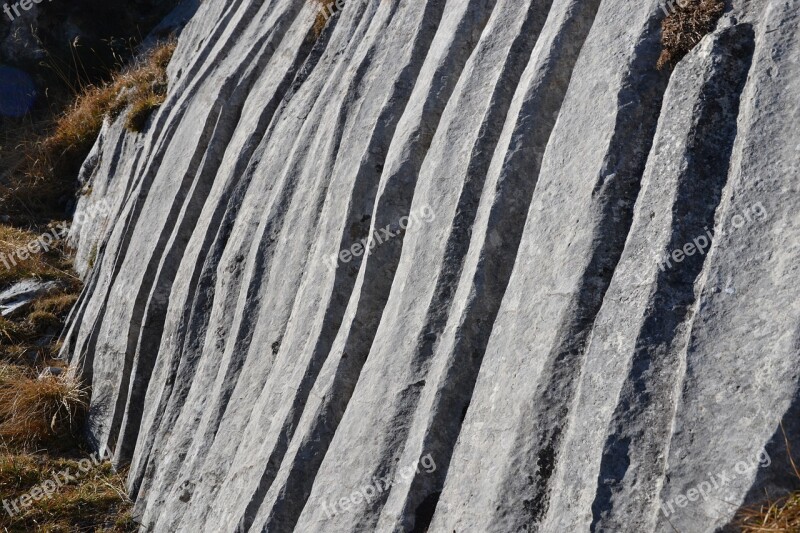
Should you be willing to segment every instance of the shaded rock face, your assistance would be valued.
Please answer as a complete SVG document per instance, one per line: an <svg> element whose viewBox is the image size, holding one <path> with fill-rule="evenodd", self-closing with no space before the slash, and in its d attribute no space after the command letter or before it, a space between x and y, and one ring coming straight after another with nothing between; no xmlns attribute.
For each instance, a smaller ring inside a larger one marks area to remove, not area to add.
<svg viewBox="0 0 800 533"><path fill-rule="evenodd" d="M800 90L800 13L792 0L734 1L716 29L669 73L655 70L663 10L656 0L391 0L349 1L314 38L315 5L294 0L204 2L182 35L170 68L170 96L140 136L126 133L120 122L107 124L81 175L93 185L77 212L93 212L72 236L87 286L65 334L64 354L93 386L88 431L96 447L111 446L118 464L130 463L129 484L143 528L150 531L677 531L711 532L728 525L739 506L792 487L783 435L798 443L800 196L798 190L797 95Z"/></svg>

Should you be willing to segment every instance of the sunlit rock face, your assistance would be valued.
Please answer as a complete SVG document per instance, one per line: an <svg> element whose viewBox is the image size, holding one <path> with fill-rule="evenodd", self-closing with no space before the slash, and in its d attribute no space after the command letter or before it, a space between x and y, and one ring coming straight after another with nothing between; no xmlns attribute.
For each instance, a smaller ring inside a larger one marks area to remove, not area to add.
<svg viewBox="0 0 800 533"><path fill-rule="evenodd" d="M124 117L106 125L80 176L92 189L80 202L73 240L87 285L64 336L64 355L93 387L88 432L95 446L113 448L117 464L130 464L129 483L138 517L147 531L452 532L568 531L713 532L729 523L739 507L792 486L783 435L799 443L800 219L798 126L800 83L800 12L791 0L735 1L712 31L671 71L656 70L663 7L655 0L351 0L331 16L321 35L314 34L318 5L293 0L204 2L182 35L170 68L170 96L139 136L123 129Z"/></svg>

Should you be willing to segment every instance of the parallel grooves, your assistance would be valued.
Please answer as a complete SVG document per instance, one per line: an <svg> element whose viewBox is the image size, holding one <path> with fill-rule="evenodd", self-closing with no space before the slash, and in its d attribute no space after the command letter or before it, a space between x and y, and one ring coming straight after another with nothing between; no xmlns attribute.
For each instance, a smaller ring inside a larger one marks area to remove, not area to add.
<svg viewBox="0 0 800 533"><path fill-rule="evenodd" d="M135 189L135 181L129 178L126 182L126 188L117 209L118 213L122 211L124 207L131 197ZM135 151L130 168L133 170L138 168L142 157L145 154L145 150L143 146L135 145ZM151 121L151 124L157 124L158 119ZM117 165L112 165L110 169L116 169ZM129 142L131 141L125 137Z"/></svg>
<svg viewBox="0 0 800 533"><path fill-rule="evenodd" d="M218 374L215 380L230 383L217 397L213 398L214 403L208 413L210 434L209 439L213 439L226 406L243 365L253 331L247 324L254 324L260 312L261 294L267 284L265 276L271 267L271 259L276 249L269 235L278 234L282 231L287 207L293 197L298 184L296 178L287 183L279 182L277 197L270 199L268 211L273 211L261 225L260 238L251 239L258 244L250 253L246 249L239 253L249 253L248 282L242 284L233 279L227 281L230 288L239 298L231 296L240 306L233 318L233 340L228 342L228 346L220 346L219 342L225 342L224 338L218 339L215 345L204 343L199 339L187 335L183 352L188 354L202 352L200 357L182 357L175 361L176 367L170 374L176 377L171 380L185 385L182 389L168 392L167 403L176 407L168 410L172 415L172 420L180 421L185 398L199 385L194 377L204 367L196 368L197 363L211 366L210 370ZM286 167L280 173L282 181L300 169L305 160L290 157ZM166 446L172 423L162 422L160 432L154 443L157 447ZM164 471L163 466L151 461L147 466L144 478L152 483L160 483L155 474L157 469ZM285 97L276 112L261 146L266 149L282 107L286 105ZM224 349L227 366L219 367L219 361L209 359L209 352ZM266 156L262 153L251 165L251 174L258 171L258 163ZM208 275L216 278L218 265L210 264ZM298 135L293 151L298 151L305 135ZM202 455L193 460L199 465L203 463L207 449L203 449ZM219 300L219 294L214 294L214 306ZM188 441L193 437L188 434L183 437ZM198 348L191 348L189 344L199 344ZM318 100L321 94L317 92L313 97ZM228 248L228 243L220 243L224 248ZM247 249L251 246L248 242L244 244ZM208 394L207 389L199 394ZM216 332L208 331L209 336ZM184 460L180 457L172 459Z"/></svg>
<svg viewBox="0 0 800 533"><path fill-rule="evenodd" d="M75 341L64 347L70 351L72 364L77 367L82 380L88 383L93 382L93 368L97 339L113 287L119 273L130 243L134 227L147 191L141 191L135 196L131 195L119 210L117 218L117 227L121 226L119 242L113 251L113 256L109 258L112 264L108 283L102 288L103 292L97 313L92 319L93 323L90 328L80 327L75 333ZM155 173L153 169L159 166L167 147L167 140L176 130L178 126L177 121L167 121L167 113L162 113L157 116L159 130L162 132L158 139L156 148L148 159L151 163L149 171L139 180L141 184L153 179ZM105 263L105 252L96 263L98 278ZM96 292L86 293L89 299L87 303L97 300ZM112 232L103 246L106 251L114 234ZM134 166L131 171L134 175L138 174L138 166ZM84 326L81 322L78 326Z"/></svg>
<svg viewBox="0 0 800 533"><path fill-rule="evenodd" d="M143 141L122 135L107 166L113 173L123 157L131 157L118 211L97 250L96 265L70 318L62 353L94 387L89 428L92 446L115 446L118 465L132 460L129 482L144 529L155 531L463 531L554 531L568 523L590 531L661 530L658 504L693 479L679 455L710 433L681 402L701 403L714 391L707 370L718 371L691 351L697 341L708 354L723 329L701 312L714 297L716 267L742 243L718 232L734 206L771 192L761 175L749 189L733 183L738 127L751 125L739 115L746 93L755 47L753 28L731 16L702 44L708 68L700 82L681 71L670 80L696 90L669 92L667 74L655 71L661 12L655 0L621 13L622 0L427 0L413 8L394 0L357 0L327 23L319 40L305 39L255 120L244 117L252 91L299 19L313 20L312 7L299 0L235 0L206 21L194 20L209 35L186 43L177 82ZM443 209L429 235L399 235L326 275L316 260L329 248L345 249L428 201ZM676 164L664 219L649 223L658 246L639 245L644 182L658 156ZM399 469L430 453L436 465L353 509L326 518L320 509L371 477L397 480ZM698 235L709 236L709 249L665 270L649 269L651 285L628 283L623 266L642 249L679 249ZM670 107L691 100L687 138L659 134ZM400 37L414 43L408 64L391 66L392 85L382 75ZM740 318L734 329L769 306L739 314L723 293L710 315ZM431 49L447 25L464 46L437 56ZM283 26L276 32L260 31L255 21L280 8ZM405 8L426 21L413 31L396 23ZM613 330L610 309L636 320L626 331ZM150 213L166 223L140 243ZM759 470L747 499L775 477ZM598 92L598 120L587 119L590 92ZM694 449L693 463L713 464L717 457ZM545 34L559 8L564 13L556 35ZM526 76L543 46L539 79ZM782 416L797 414L800 392L795 394ZM769 281L748 293L742 276L745 296L768 294ZM774 285L785 283L791 267L783 264ZM772 345L797 344L798 330ZM235 139L244 150L225 165ZM114 301L128 285L135 291L120 305ZM492 27L498 11L517 14ZM175 206L152 197L167 189ZM147 256L130 273L135 251ZM187 161L169 162L183 148ZM537 322L527 335L525 320Z"/></svg>
<svg viewBox="0 0 800 533"><path fill-rule="evenodd" d="M544 421L567 420L582 365L582 359L589 335L614 271L622 253L632 220L633 206L639 191L639 184L652 143L667 77L656 71L654 66L659 52L659 19L657 13L650 13L644 31L639 37L629 66L617 94L617 111L613 135L606 151L603 167L594 187L593 196L599 209L596 220L590 220L594 244L588 264L581 274L577 290L570 294L556 333L555 342L543 363L538 386L527 405L521 407L523 417L533 426L542 428L536 435L517 434L513 447L528 452L517 454L505 469L503 485L508 491L525 495L525 521L518 515L508 516L496 528L520 528L535 532L549 505L550 480L563 440L564 428ZM521 476L529 471L534 475Z"/></svg>
<svg viewBox="0 0 800 533"><path fill-rule="evenodd" d="M240 120L244 103L258 74L271 60L274 50L273 40L282 38L283 32L271 32L252 48L244 64L249 65L255 62L255 68L251 68L245 80L237 81L231 95L225 99L227 111L227 130L210 143L205 151L207 157L208 153L217 154L211 162L207 161L201 173L194 178L189 196L185 202L180 222L170 238L173 242L159 260L159 273L147 299L147 309L141 310L146 314L141 319L142 326L133 349L136 357L129 381L131 390L126 391L126 382L122 384L120 398L125 397L124 416L127 420L132 413L133 417L124 427L124 433L119 441L115 458L117 462L127 462L132 454L138 432L142 406L150 375L161 341L169 296L177 269L212 186L224 153ZM241 158L233 173L238 176L253 152L256 143L252 142L241 152ZM270 106L264 111L268 118L259 120L262 132L271 117ZM120 426L112 428L112 434L118 434ZM227 92L224 87L221 94L224 98ZM220 217L219 208L215 218Z"/></svg>
<svg viewBox="0 0 800 533"><path fill-rule="evenodd" d="M261 293L272 284L260 271L274 270L277 266L264 261L256 261L254 273L249 280L248 297L240 299L244 314L253 313L252 318L238 321L236 343L241 343L241 349L226 349L227 367L220 368L221 374L217 376L217 383L222 379L227 385L213 401L211 423L208 428L216 434L230 399L244 384L241 373L249 368L248 359L258 356L253 351L264 347L253 346L250 342L253 332L249 324L255 324L265 311L256 296L249 291ZM284 219L295 200L297 188L300 183L298 174L308 162L308 154L316 153L320 150L310 150L290 159L290 167L280 173L288 182L280 187L280 196L284 199L273 202L278 212L275 216L264 218L269 222L263 226L262 237L258 241L258 249L267 251L271 257L276 250L270 237L275 232L282 233L288 230L283 225ZM213 445L201 448L191 464L183 468L177 480L186 476L196 480L198 468L205 473L201 474L206 479L209 457L215 446L219 446L215 439ZM316 138L317 146L325 141L316 133L321 123L307 120L304 124L304 131L297 135L294 151L303 149L303 138ZM218 473L225 473L234 457L236 446L226 451L224 457L214 456L211 468ZM261 369L258 376L248 376L247 386L260 390L268 378L272 360L266 369ZM328 153L335 154L341 141L342 126L334 129L334 138L328 141ZM184 506L178 509L173 508L169 519L174 524L178 522L183 512L189 510ZM249 417L243 416L235 421L236 427L226 429L230 431L241 432ZM210 498L221 488L213 483L209 485L201 485L200 489L209 491ZM315 106L323 108L328 104L319 98L325 93L319 93ZM331 80L336 81L334 77L328 79L327 90L331 92ZM346 119L343 109L338 112L341 121ZM238 405L240 409L252 410L252 406ZM178 482L172 484L174 491L179 491ZM201 511L203 518L210 509L206 508ZM216 368L219 362L208 360ZM282 332L287 327L284 321L281 326Z"/></svg>
<svg viewBox="0 0 800 533"><path fill-rule="evenodd" d="M266 462L265 471L262 475L262 480L254 495L250 495L248 507L241 519L240 527L249 526L253 519L255 511L274 476L274 470L279 464L280 459L285 450L288 438L281 433L278 437L273 454ZM322 167L334 169L336 165L337 154L340 150L346 124L351 117L347 106L341 106L337 113L336 125L333 129L335 136L328 142L331 146L329 152L332 158L331 164ZM344 100L348 101L356 98L364 77L367 73L371 62L371 58L368 53L366 59L360 64L349 83ZM319 193L316 198L316 207L312 212L321 213L325 199L325 193L333 176L331 171L325 178L325 185L318 188ZM296 313L292 312L286 322L282 324L282 330L279 335L279 343L283 344L283 338L288 323ZM327 342L328 347L332 341L332 333L326 341L322 340L323 344L317 348L318 352L327 353L324 343ZM260 289L264 280L254 277L252 281L254 290ZM337 330L342 317L337 320L335 316L331 319L333 331ZM285 352L287 348L283 346L278 353L273 361L286 356ZM262 378L258 386L263 388L270 378L268 374ZM244 430L252 423L252 417L260 414L251 412L246 426L240 429ZM291 182L291 188L286 190L294 191L300 181L296 179ZM364 18L365 12L358 15L360 24L364 24L368 21ZM312 369L305 379L311 379L316 375ZM300 303L295 299L291 306L294 310ZM315 127L315 134L319 137L318 129L321 123L317 123ZM238 370L231 382L235 383L239 376ZM313 224L319 225L321 219L317 216ZM262 242L268 242L266 231ZM224 413L219 412L218 422ZM289 430L293 427L294 423L290 423ZM323 331L321 337L326 337ZM299 295L299 292L295 294L295 298ZM317 142L322 142L318 137ZM298 164L305 161L300 160ZM298 389L299 394L303 393ZM242 443L237 447L241 448Z"/></svg>
<svg viewBox="0 0 800 533"><path fill-rule="evenodd" d="M245 528L251 528L256 513L273 481L285 454L312 387L326 358L330 352L337 332L341 326L348 300L352 294L356 281L348 268L342 266L337 270L333 286L333 291L314 352L294 397L289 400L294 407L290 408L291 417L284 421L258 487L251 496L242 523ZM349 208L339 249L346 249L365 236L363 232L355 236L348 230L359 224L365 211L373 212L375 201L374 195L386 157L386 152L393 138L402 113L411 95L412 85L396 82L391 93L387 99L389 103L377 119L376 125L372 129L373 135L364 151L369 155L366 163L362 165L353 184ZM445 2L438 0L429 0L421 16L430 27L416 40L415 51L411 53L412 61L397 74L397 80L416 79L443 12ZM371 63L370 54L368 54L353 82L353 88L359 86ZM386 22L387 28L395 18L395 13L400 4L394 4ZM380 41L372 44L375 49ZM359 266L359 262L352 267Z"/></svg>
<svg viewBox="0 0 800 533"><path fill-rule="evenodd" d="M146 147L144 151L149 156L142 162L142 169L138 166L132 167L133 176L140 176L131 180L138 192L137 196L131 198L129 211L124 216L119 244L114 251L113 266L103 299L93 320L93 325L88 331L88 337L78 344L69 347L72 351L72 360L75 360L81 377L87 383L92 383L94 358L97 347L97 336L107 308L109 298L123 261L127 253L134 228L138 220L140 211L171 140L188 108L184 103L196 94L195 88L200 86L215 68L209 66L201 75L200 70L206 64L202 59L210 55L237 9L245 0L236 0L230 7L227 14L222 17L203 51L186 78L185 84L170 92L179 95L174 101L168 100L151 125L152 131L160 132L157 138L152 141L153 147ZM227 39L219 54L226 54L235 44L232 39ZM90 441L96 446L102 445L92 437ZM238 24L242 21L249 22L249 16L243 16ZM248 14L255 9L251 4L245 13Z"/></svg>
<svg viewBox="0 0 800 533"><path fill-rule="evenodd" d="M128 331L127 343L124 355L124 365L121 370L114 410L103 418L110 419L110 426L107 431L108 445L115 449L128 397L129 382L134 365L137 344L140 334L145 334L143 329L146 308L151 306L151 291L156 283L158 269L174 227L182 213L182 209L174 209L169 212L167 220L161 232L145 269L141 284L138 288ZM216 134L223 111L221 99L215 105L208 117L198 147L184 176L180 188L176 194L176 204L180 204L187 200L192 201L187 196L195 184L201 165L206 159L207 149L212 144L228 142L229 137L219 139ZM225 96L233 89L230 82L228 87L223 87L221 94ZM182 253L182 247L174 251ZM170 280L158 280L169 284ZM183 221L187 218L184 214ZM121 459L117 454L117 460Z"/></svg>
<svg viewBox="0 0 800 533"><path fill-rule="evenodd" d="M265 462L265 469L261 477L259 485L249 499L248 505L241 522L242 527L249 528L253 520L255 511L274 478L275 473L291 436L291 431L294 425L294 421L286 421L284 427L279 430L275 447ZM334 168L336 156L340 148L346 123L349 117L347 106L343 105L339 111L334 130L336 134L332 142L333 146L331 151L334 160L329 168ZM328 328L332 328L334 332L340 325L345 306L339 301L339 306L335 305L328 308L325 323ZM352 96L356 93L361 82L369 67L369 61L365 61L359 67L348 88L347 93ZM323 329L314 352L325 353L329 351L333 333L329 332L326 336ZM316 365L309 367L304 380L313 380L316 376ZM321 212L325 194L319 194L315 212ZM303 398L307 397L307 387L304 395L302 390L297 391L300 396L296 401L302 403ZM329 184L333 173L328 173L327 179ZM282 340L285 332L286 323L280 336ZM288 319L292 320L293 312ZM316 225L320 221L317 216ZM276 356L281 357L280 351ZM347 286L343 291L347 293ZM334 282L335 287L340 285ZM296 300L293 307L297 305Z"/></svg>
<svg viewBox="0 0 800 533"><path fill-rule="evenodd" d="M312 419L307 433L290 452L288 473L284 478L280 492L270 504L264 528L270 531L290 531L294 528L310 492L315 476L343 414L371 345L387 299L398 263L404 234L373 248L361 266L362 275L359 300L351 326L348 331L342 352L346 355L338 360L330 389L318 405L306 406L304 416ZM447 75L440 69L435 87L425 94L426 100L420 122L409 136L409 146L405 153L405 160L395 169L388 168L382 179L382 189L373 211L370 234L392 223L410 210L415 182L445 105L488 17L479 21L477 30L466 29L467 20L461 19L456 35L468 38L463 46L455 45L455 59L447 65Z"/></svg>
<svg viewBox="0 0 800 533"><path fill-rule="evenodd" d="M663 468L673 409L662 409L653 399L674 389L676 384L663 376L677 378L678 356L684 349L696 301L695 283L707 259L707 254L694 254L677 265L659 272L653 301L636 341L636 345L603 450L596 497L592 507L591 532L619 529L635 520L634 513L639 510L646 515L647 509L631 508L606 519L614 504L613 495L619 492L624 479L629 476L629 455L639 446L650 462L637 462L635 490L641 492L648 486L654 493L657 487L654 479ZM697 118L696 130L690 133L690 142L685 155L690 163L679 180L672 209L672 232L668 250L676 250L713 228L715 215L728 177L728 167L735 137L739 102L753 54L753 32L746 25L724 33L712 52L714 57L723 58L705 82L693 113ZM633 430L635 419L642 420L645 434ZM713 234L709 233L709 247L713 242ZM681 346L675 351L674 344Z"/></svg>
<svg viewBox="0 0 800 533"><path fill-rule="evenodd" d="M434 388L424 394L425 408L418 408L415 423L425 427L421 443L406 441L407 465L419 460L425 451L431 454L437 466L436 471L415 473L402 495L401 528L425 531L429 524L420 523L423 501L433 507L443 487L452 454L464 418L453 413L465 413L470 402L491 331L510 278L545 149L568 86L579 53L596 14L600 0L595 0L572 7L551 6L545 28L537 41L505 127L508 137L498 145L482 195L481 204L486 203L485 215L479 211L478 232L474 230L470 249L474 248L475 259L468 258L468 266L461 277L457 293L464 302L463 309L456 305L450 306L448 322L459 321L446 336L448 359L440 352L429 380ZM552 35L544 33L549 25L557 26ZM489 234L502 236L496 242Z"/></svg>
<svg viewBox="0 0 800 533"><path fill-rule="evenodd" d="M519 7L525 14L519 30L508 45L510 50L501 71L492 82L491 97L492 105L487 108L478 133L474 136L464 180L455 209L456 214L445 244L444 263L452 267L439 272L432 300L429 304L425 324L413 350L415 372L422 374L433 352L433 344L447 321L445 311L451 301L466 252L468 237L477 212L478 202L491 159L488 155L494 151L516 87L545 20L547 9L538 10ZM409 428L403 418L413 412L418 400L420 387L411 386L406 389L403 397L388 415L396 421L392 425L397 429L384 438L383 450L400 450ZM388 493L382 493L371 504L371 511L355 517L355 528L367 530L375 528ZM373 477L378 478L391 473L396 465L392 453L383 453L374 467ZM486 48L499 45L493 42L482 46ZM455 105L454 97L450 98L449 105ZM501 6L496 5L493 11L494 15ZM461 93L460 98L469 98L467 94Z"/></svg>
<svg viewBox="0 0 800 533"><path fill-rule="evenodd" d="M216 279L216 271L217 265L213 258L220 257L231 232L259 159L259 153L263 152L265 133L272 122L280 102L284 99L290 84L296 81L300 67L308 61L314 41L307 38L294 61L270 100L265 107L253 132L245 143L244 158L239 161L233 170L233 178L225 187L230 193L223 192L222 197L230 195L228 202L220 202L214 211L209 228L219 228L216 232L209 231L203 241L202 250L198 255L198 263L193 270L188 292L191 296L191 304L187 306L179 321L187 326L176 330L178 337L175 345L184 346L174 357L173 361L178 361L178 355L198 352L208 324ZM156 432L148 429L149 438L144 442L143 457L139 464L145 464L152 448ZM130 487L132 498L137 493L143 470L131 476ZM170 396L170 391L165 391L160 402L165 410ZM157 428L161 423L160 415L154 422ZM168 374L174 377L177 367ZM138 426L135 433L140 433ZM160 413L164 409L156 409Z"/></svg>

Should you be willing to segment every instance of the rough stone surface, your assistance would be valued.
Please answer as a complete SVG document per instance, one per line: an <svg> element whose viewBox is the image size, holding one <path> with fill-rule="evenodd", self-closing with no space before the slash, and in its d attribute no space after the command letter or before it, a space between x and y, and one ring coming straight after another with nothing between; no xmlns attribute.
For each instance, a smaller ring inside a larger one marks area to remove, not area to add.
<svg viewBox="0 0 800 533"><path fill-rule="evenodd" d="M0 292L0 316L5 317L10 317L28 308L33 301L39 297L45 295L54 291L61 287L61 283L53 281L45 282L34 279L29 279L15 283L6 289Z"/></svg>
<svg viewBox="0 0 800 533"><path fill-rule="evenodd" d="M64 354L93 387L88 432L95 447L111 446L118 464L130 464L129 484L138 517L147 531L372 531L501 532L516 531L713 532L727 526L740 506L793 488L783 435L799 443L800 225L797 131L800 85L800 11L792 0L732 1L717 28L671 71L656 71L662 10L658 0L352 0L315 36L316 3L291 0L204 2L182 34L170 68L170 95L140 136L126 132L119 121L106 124L80 178L92 192L81 199L71 241L87 285L64 334Z"/></svg>

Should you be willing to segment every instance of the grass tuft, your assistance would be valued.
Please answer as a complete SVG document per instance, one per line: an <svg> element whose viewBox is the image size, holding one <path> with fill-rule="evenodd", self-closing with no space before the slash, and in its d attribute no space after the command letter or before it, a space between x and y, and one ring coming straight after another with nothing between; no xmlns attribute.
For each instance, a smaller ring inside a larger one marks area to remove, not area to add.
<svg viewBox="0 0 800 533"><path fill-rule="evenodd" d="M702 38L713 30L724 11L725 5L724 0L683 0L683 6L677 3L672 6L672 11L662 22L662 31L661 35L662 51L657 63L657 68L660 70L673 67L700 42Z"/></svg>
<svg viewBox="0 0 800 533"><path fill-rule="evenodd" d="M131 131L139 133L143 131L147 121L155 109L157 109L164 101L166 96L166 92L157 92L151 88L147 94L141 96L132 104L127 116L126 123L126 128Z"/></svg>
<svg viewBox="0 0 800 533"><path fill-rule="evenodd" d="M34 311L40 311L50 313L64 319L78 298L77 294L57 294L55 295L48 296L34 302L33 307Z"/></svg>
<svg viewBox="0 0 800 533"><path fill-rule="evenodd" d="M744 509L740 512L737 524L742 533L765 533L769 532L782 533L795 533L800 532L800 492L796 492L783 498L760 505Z"/></svg>
<svg viewBox="0 0 800 533"><path fill-rule="evenodd" d="M27 329L24 325L7 319L3 317L0 317L0 344L15 344L23 341L28 337L29 333Z"/></svg>
<svg viewBox="0 0 800 533"><path fill-rule="evenodd" d="M70 273L71 261L67 255L61 240L52 242L46 252L29 253L29 245L38 241L42 234L0 223L0 289L20 279L33 278L41 280L58 280L70 283L75 281L74 274ZM23 255L19 254L21 250L27 252Z"/></svg>
<svg viewBox="0 0 800 533"><path fill-rule="evenodd" d="M54 314L47 311L36 310L29 314L27 318L31 325L38 330L46 330L51 329L58 331L61 325L60 319Z"/></svg>
<svg viewBox="0 0 800 533"><path fill-rule="evenodd" d="M88 394L71 372L66 371L57 376L37 377L22 367L0 364L0 440L6 443L25 447L38 446L54 439L71 435L86 409Z"/></svg>

